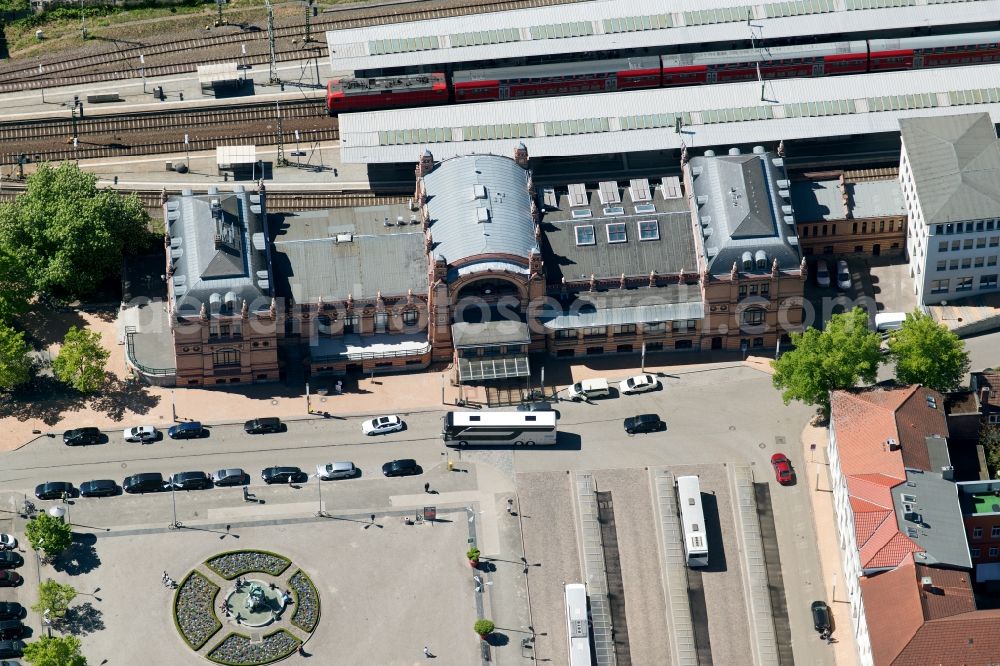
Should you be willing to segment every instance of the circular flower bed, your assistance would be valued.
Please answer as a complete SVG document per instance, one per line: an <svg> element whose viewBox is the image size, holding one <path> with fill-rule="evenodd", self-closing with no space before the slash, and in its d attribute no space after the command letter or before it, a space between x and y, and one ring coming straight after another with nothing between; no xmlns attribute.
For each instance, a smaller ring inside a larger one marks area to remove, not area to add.
<svg viewBox="0 0 1000 666"><path fill-rule="evenodd" d="M208 654L208 658L218 663L235 666L246 666L271 663L287 656L299 648L300 641L287 631L281 629L264 637L263 641L258 643L252 643L249 637L241 634L231 633L217 646Z"/></svg>
<svg viewBox="0 0 1000 666"><path fill-rule="evenodd" d="M222 626L213 611L214 600L220 588L196 572L191 572L181 583L175 596L174 605L175 622L186 642L195 650L200 649Z"/></svg>
<svg viewBox="0 0 1000 666"><path fill-rule="evenodd" d="M312 632L318 622L320 605L318 594L310 579L303 571L299 570L289 579L289 583L296 596L296 608L291 620L294 625L307 632Z"/></svg>
<svg viewBox="0 0 1000 666"><path fill-rule="evenodd" d="M290 560L279 555L264 551L246 550L224 553L214 557L206 562L206 565L221 577L230 580L249 572L263 572L277 577L286 570L290 564Z"/></svg>

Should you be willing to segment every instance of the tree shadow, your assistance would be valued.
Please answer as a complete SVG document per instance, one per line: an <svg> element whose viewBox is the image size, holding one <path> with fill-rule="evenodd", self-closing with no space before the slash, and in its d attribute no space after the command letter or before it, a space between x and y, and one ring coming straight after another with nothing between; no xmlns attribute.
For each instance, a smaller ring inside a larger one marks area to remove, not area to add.
<svg viewBox="0 0 1000 666"><path fill-rule="evenodd" d="M106 629L103 619L103 612L88 601L78 605L70 607L58 625L58 629L65 633L82 636Z"/></svg>
<svg viewBox="0 0 1000 666"><path fill-rule="evenodd" d="M61 342L70 328L74 326L80 329L87 328L87 321L80 313L74 310L64 309L55 304L48 302L46 298L42 298L29 312L17 317L17 328L24 332L26 340L36 349L44 349L53 344Z"/></svg>
<svg viewBox="0 0 1000 666"><path fill-rule="evenodd" d="M507 645L510 641L509 637L506 634L498 632L492 633L485 639L487 643L493 647L501 647Z"/></svg>
<svg viewBox="0 0 1000 666"><path fill-rule="evenodd" d="M41 375L34 377L31 381L9 393L0 394L0 418L12 416L21 421L32 419L38 419L50 426L59 422L65 413L79 411L85 407L88 397L68 387L53 377Z"/></svg>
<svg viewBox="0 0 1000 666"><path fill-rule="evenodd" d="M55 570L63 572L71 576L90 573L101 565L101 560L95 547L96 539L92 534L73 534L73 544L56 558L52 565Z"/></svg>
<svg viewBox="0 0 1000 666"><path fill-rule="evenodd" d="M147 385L137 381L120 379L108 372L105 385L97 396L91 399L90 406L93 410L103 413L109 418L115 421L122 421L127 410L137 414L147 414L160 403L161 397L149 394Z"/></svg>

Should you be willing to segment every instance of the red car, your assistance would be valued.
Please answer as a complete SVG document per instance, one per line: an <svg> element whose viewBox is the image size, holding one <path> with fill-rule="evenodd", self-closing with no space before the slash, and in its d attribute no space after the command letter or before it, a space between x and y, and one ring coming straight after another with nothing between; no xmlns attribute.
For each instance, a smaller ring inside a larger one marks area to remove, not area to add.
<svg viewBox="0 0 1000 666"><path fill-rule="evenodd" d="M771 463L775 473L776 479L780 485L792 485L795 480L794 474L789 459L782 453L775 453L771 458Z"/></svg>

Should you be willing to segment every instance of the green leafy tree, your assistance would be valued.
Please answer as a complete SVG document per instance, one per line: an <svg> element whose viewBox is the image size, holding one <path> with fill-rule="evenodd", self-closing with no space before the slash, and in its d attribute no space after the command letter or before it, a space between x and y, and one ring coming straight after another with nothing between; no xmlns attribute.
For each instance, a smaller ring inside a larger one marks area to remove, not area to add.
<svg viewBox="0 0 1000 666"><path fill-rule="evenodd" d="M24 338L24 334L0 323L0 390L10 390L29 381L32 375L33 363L28 353L32 350Z"/></svg>
<svg viewBox="0 0 1000 666"><path fill-rule="evenodd" d="M991 477L995 479L1000 478L1000 426L985 424L980 428L980 444L983 446L988 470Z"/></svg>
<svg viewBox="0 0 1000 666"><path fill-rule="evenodd" d="M33 549L42 551L47 559L52 559L66 550L72 543L72 527L60 518L42 512L25 525L25 534Z"/></svg>
<svg viewBox="0 0 1000 666"><path fill-rule="evenodd" d="M32 606L32 610L54 621L65 617L69 605L77 595L76 589L70 585L58 583L50 578L39 585L38 602Z"/></svg>
<svg viewBox="0 0 1000 666"><path fill-rule="evenodd" d="M801 333L793 333L791 337L794 348L771 363L774 369L773 384L781 392L785 405L794 400L821 407L826 415L829 411L829 391L850 388L861 382L872 383L876 380L878 368L881 362L880 336L868 329L868 314L858 306L850 312L833 315L822 332L812 327Z"/></svg>
<svg viewBox="0 0 1000 666"><path fill-rule="evenodd" d="M963 341L946 327L937 323L930 316L916 310L908 314L900 329L892 333L888 344L892 360L895 364L897 381L906 384L920 384L939 391L953 391L963 383L970 366L970 360Z"/></svg>
<svg viewBox="0 0 1000 666"><path fill-rule="evenodd" d="M0 206L0 246L6 247L26 270L30 283L37 292L52 291L74 297L85 296L93 292L103 279L119 271L123 255L142 250L150 238L145 228L150 218L136 196L123 197L114 190L96 188L96 175L82 171L74 163L64 162L56 168L44 163L28 179L26 191L11 203Z"/></svg>
<svg viewBox="0 0 1000 666"><path fill-rule="evenodd" d="M0 323L8 322L14 315L24 312L28 309L29 301L34 294L35 290L26 270L16 255L7 248L0 245Z"/></svg>
<svg viewBox="0 0 1000 666"><path fill-rule="evenodd" d="M58 354L53 363L53 371L58 379L83 393L93 393L105 383L105 367L111 353L101 345L101 339L99 333L76 328L74 325L66 334Z"/></svg>
<svg viewBox="0 0 1000 666"><path fill-rule="evenodd" d="M36 641L29 643L24 650L24 660L32 666L87 666L87 660L81 653L81 644L79 639L71 635L66 636L42 636Z"/></svg>

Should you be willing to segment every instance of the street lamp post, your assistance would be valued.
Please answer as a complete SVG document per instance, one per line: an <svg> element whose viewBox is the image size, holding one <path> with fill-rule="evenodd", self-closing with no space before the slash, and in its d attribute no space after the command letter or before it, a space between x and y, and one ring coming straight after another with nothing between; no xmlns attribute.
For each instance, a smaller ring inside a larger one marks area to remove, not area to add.
<svg viewBox="0 0 1000 666"><path fill-rule="evenodd" d="M324 510L323 506L322 489L322 481L321 477L318 472L316 475L317 482L318 500L318 509L316 513L316 517L325 517L328 515Z"/></svg>
<svg viewBox="0 0 1000 666"><path fill-rule="evenodd" d="M143 85L143 93L146 94L146 82L144 70L144 54L140 54L139 58L140 64L140 69Z"/></svg>
<svg viewBox="0 0 1000 666"><path fill-rule="evenodd" d="M190 158L189 139L189 135L185 133L184 137L184 141L186 153L186 166L189 172L190 170Z"/></svg>
<svg viewBox="0 0 1000 666"><path fill-rule="evenodd" d="M299 130L295 130L294 135L296 143L296 150L297 164L300 165L301 163L301 153L299 147L300 134Z"/></svg>
<svg viewBox="0 0 1000 666"><path fill-rule="evenodd" d="M45 103L44 94L44 80L41 83L41 99L43 104ZM38 71L40 76L43 74L44 70L43 65L39 63L38 67Z"/></svg>
<svg viewBox="0 0 1000 666"><path fill-rule="evenodd" d="M175 492L175 487L172 480L170 485L171 489L172 506L173 514L173 522L168 526L172 529L176 529L180 527L180 523L177 519L176 505Z"/></svg>

